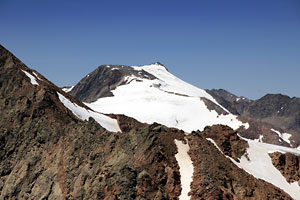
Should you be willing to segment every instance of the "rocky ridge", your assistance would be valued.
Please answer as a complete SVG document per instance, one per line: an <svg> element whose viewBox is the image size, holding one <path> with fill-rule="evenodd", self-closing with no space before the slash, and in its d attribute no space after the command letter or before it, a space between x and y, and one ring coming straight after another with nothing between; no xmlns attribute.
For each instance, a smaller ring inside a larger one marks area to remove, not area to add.
<svg viewBox="0 0 300 200"><path fill-rule="evenodd" d="M95 101L101 97L106 97L113 96L111 90L114 90L118 86L122 85L126 83L131 80L125 78L129 76L134 76L138 78L143 78L152 80L156 78L156 77L149 73L143 70L137 71L127 66L119 65L100 65L97 69L90 73L71 89L69 93L77 99L83 102L91 103Z"/></svg>
<svg viewBox="0 0 300 200"><path fill-rule="evenodd" d="M194 171L190 194L192 199L292 199L289 195L269 183L255 178L236 166L226 155L238 160L248 145L240 139L233 130L225 126L219 126L207 127L204 132L195 132L187 136L183 131L174 128L170 128L156 123L149 125L123 115L108 115L112 118L116 119L122 132L110 132L104 128L92 118L84 121L79 118L60 101L58 92L71 101L82 107L89 108L61 90L37 72L28 68L19 60L0 45L0 142L0 199L167 199L178 199L182 190L179 167L175 155L179 152L173 140L186 141L190 148L189 154L193 162ZM222 152L213 145L207 138L213 138Z"/></svg>
<svg viewBox="0 0 300 200"><path fill-rule="evenodd" d="M223 89L217 90L207 90L219 103L231 112L239 116L242 121L246 121L250 124L250 128L246 130L241 128L239 132L245 137L252 139L259 139L259 137L263 136L262 142L264 142L286 146L296 147L300 146L300 110L300 98L291 98L285 95L279 94L268 94L257 100L252 100L242 97L238 97ZM281 133L286 133L291 134L290 143L284 140L275 132L270 129L276 130Z"/></svg>

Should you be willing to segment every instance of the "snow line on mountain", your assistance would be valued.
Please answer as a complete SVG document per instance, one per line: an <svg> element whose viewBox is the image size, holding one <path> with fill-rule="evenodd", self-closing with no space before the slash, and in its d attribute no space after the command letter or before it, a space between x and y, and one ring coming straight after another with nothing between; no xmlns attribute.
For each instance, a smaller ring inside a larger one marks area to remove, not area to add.
<svg viewBox="0 0 300 200"><path fill-rule="evenodd" d="M114 132L121 132L120 128L118 124L117 120L111 118L107 116L100 113L95 112L87 109L80 106L75 103L73 103L59 92L57 92L58 95L60 100L66 108L67 107L74 115L83 120L88 120L90 116L91 117L94 118L100 125L109 131Z"/></svg>
<svg viewBox="0 0 300 200"><path fill-rule="evenodd" d="M160 78L152 80L139 78L132 75L124 77L126 84L121 85L110 92L114 93L112 97L108 97L100 98L96 101L92 103L86 103L87 106L102 113L106 113L123 114L136 119L141 122L150 124L156 122L171 127L181 129L189 133L198 130L203 130L205 126L219 124L227 125L234 129L244 126L247 130L249 123L244 123L237 119L237 116L230 113L225 115L223 114L219 114L214 110L209 110L201 97L205 97L215 103L215 101L208 93L185 82L175 77L165 70L165 68L152 65L154 69L150 70L152 67L142 67L136 68L142 70L148 70L148 73L152 73ZM169 93L173 93L184 94L182 95L175 95Z"/></svg>
<svg viewBox="0 0 300 200"><path fill-rule="evenodd" d="M21 69L21 71L25 73L26 76L30 78L30 81L32 85L39 85L36 79L37 78L33 76L33 75L26 71Z"/></svg>
<svg viewBox="0 0 300 200"><path fill-rule="evenodd" d="M300 155L300 151L296 149L275 145L268 144L248 139L242 138L248 142L249 146L247 150L247 158L245 155L240 158L239 162L237 162L230 157L225 155L228 158L236 165L240 168L244 170L248 173L252 175L256 178L261 179L272 184L277 187L283 190L293 198L297 200L300 200L300 187L296 181L292 183L288 183L285 178L275 166L273 165L271 157L270 158L269 153L279 152L284 153L291 153L296 155ZM219 151L220 151L224 154L217 145L212 138L207 138L207 140L213 143Z"/></svg>

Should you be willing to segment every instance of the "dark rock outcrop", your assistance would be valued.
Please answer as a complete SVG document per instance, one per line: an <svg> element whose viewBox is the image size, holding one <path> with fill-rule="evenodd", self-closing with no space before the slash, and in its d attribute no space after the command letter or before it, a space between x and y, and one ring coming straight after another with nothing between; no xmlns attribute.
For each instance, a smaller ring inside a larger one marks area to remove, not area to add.
<svg viewBox="0 0 300 200"><path fill-rule="evenodd" d="M127 83L131 79L125 79L131 76L133 76L138 79L139 78L148 79L152 80L156 78L151 74L143 70L135 70L131 67L119 65L102 65L82 79L69 93L77 99L83 102L91 103L95 101L101 97L113 96L112 92L116 87Z"/></svg>
<svg viewBox="0 0 300 200"><path fill-rule="evenodd" d="M269 154L272 159L272 161L273 165L277 168L290 184L296 181L300 186L300 156L295 155L290 153L285 153L275 152Z"/></svg>
<svg viewBox="0 0 300 200"><path fill-rule="evenodd" d="M291 98L285 95L279 94L268 94L261 98L257 100L249 100L245 98L236 96L230 93L225 90L219 89L221 90L207 90L219 103L227 109L234 114L239 115L242 121L250 123L250 128L247 130L240 129L239 131L246 137L250 139L258 139L260 134L264 136L264 142L281 145L294 147L298 147L300 144L300 98L295 97ZM293 135L290 139L291 145L281 140L278 135L270 130L272 128L276 130L281 131L281 133L289 133Z"/></svg>
<svg viewBox="0 0 300 200"><path fill-rule="evenodd" d="M241 115L247 107L251 104L252 100L250 100L244 97L238 97L235 95L223 89L214 89L210 90L206 90L207 92L217 100L217 102L227 109L227 110L233 114L237 115Z"/></svg>
<svg viewBox="0 0 300 200"><path fill-rule="evenodd" d="M206 127L202 133L205 138L212 138L224 154L231 157L238 162L241 157L241 156L245 155L248 147L249 147L247 142L246 141L241 139L233 129L227 126L213 125L215 126L210 126Z"/></svg>

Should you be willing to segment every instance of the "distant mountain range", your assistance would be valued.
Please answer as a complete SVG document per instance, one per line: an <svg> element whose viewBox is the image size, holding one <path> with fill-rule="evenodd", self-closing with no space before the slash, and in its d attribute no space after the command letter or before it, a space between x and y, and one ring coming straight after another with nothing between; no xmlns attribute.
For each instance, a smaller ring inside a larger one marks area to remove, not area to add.
<svg viewBox="0 0 300 200"><path fill-rule="evenodd" d="M295 97L291 98L288 96L280 94L268 94L257 100L250 100L244 97L238 97L224 90L220 89L221 90L207 90L218 102L232 113L239 116L242 121L248 121L251 127L247 130L240 130L243 136L253 139L257 139L260 138L264 142L294 147L299 147L300 143L300 98Z"/></svg>
<svg viewBox="0 0 300 200"><path fill-rule="evenodd" d="M101 66L85 77L74 87L61 89L49 81L37 71L30 69L0 44L0 199L179 199L299 199L300 195L299 176L300 178L299 161L300 150L277 145L262 143L267 142L279 143L286 146L297 146L297 128L287 121L296 114L294 100L278 97L273 100L255 101L240 99L223 90L205 91L186 83L169 73L165 67L159 63L141 67L109 66ZM288 119L280 124L274 116L283 116ZM254 134L254 130L272 130L268 135L261 132ZM279 104L283 113L275 115ZM256 139L264 142L246 139L246 137ZM286 110L287 105L291 106Z"/></svg>

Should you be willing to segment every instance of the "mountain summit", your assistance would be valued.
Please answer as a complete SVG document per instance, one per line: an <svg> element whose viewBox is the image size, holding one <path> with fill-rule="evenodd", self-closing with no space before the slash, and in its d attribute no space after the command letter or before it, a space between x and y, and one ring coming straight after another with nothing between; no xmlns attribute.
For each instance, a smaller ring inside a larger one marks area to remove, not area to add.
<svg viewBox="0 0 300 200"><path fill-rule="evenodd" d="M156 122L167 126L181 129L187 132L199 130L203 130L205 126L216 124L224 124L236 129L242 126L248 129L248 124L242 122L235 116L222 106L206 91L193 86L181 80L168 72L164 66L158 63L144 66L102 65L82 79L69 93L85 103L94 110L105 113L124 114L146 123L150 124Z"/></svg>

